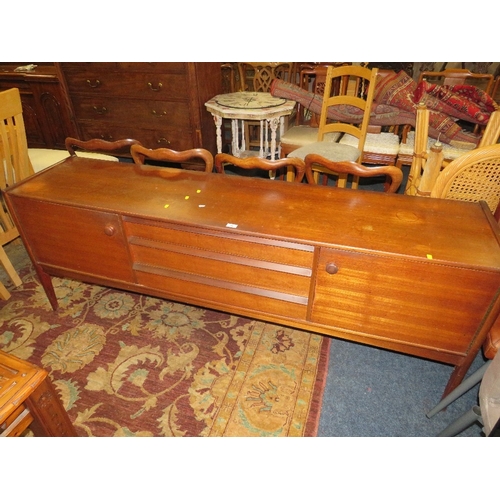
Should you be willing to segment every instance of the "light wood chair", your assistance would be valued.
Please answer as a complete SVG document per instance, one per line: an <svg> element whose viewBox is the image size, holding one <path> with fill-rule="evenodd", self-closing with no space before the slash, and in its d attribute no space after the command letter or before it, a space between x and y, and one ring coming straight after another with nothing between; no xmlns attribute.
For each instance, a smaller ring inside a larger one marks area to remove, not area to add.
<svg viewBox="0 0 500 500"><path fill-rule="evenodd" d="M432 189L430 197L450 199L471 202L485 201L493 214L497 217L500 198L500 144L480 147L464 154L445 167L439 174Z"/></svg>
<svg viewBox="0 0 500 500"><path fill-rule="evenodd" d="M228 154L220 153L215 156L215 168L218 173L225 173L225 165L232 165L247 170L258 169L276 175L280 169L293 169L294 173L293 178L295 182L301 182L304 177L305 171L304 161L298 158L283 158L276 160L271 160L258 157L253 157L239 158Z"/></svg>
<svg viewBox="0 0 500 500"><path fill-rule="evenodd" d="M384 184L384 191L390 193L395 193L398 189L403 179L403 174L401 170L394 166L378 166L368 167L356 162L337 162L331 161L317 154L308 154L305 159L305 176L308 183L313 184L317 182L313 172L318 169L323 175L336 176L336 187L347 187L347 183L338 183L339 179L348 179L349 175L355 178L360 177L366 178L383 176L388 177L391 181Z"/></svg>
<svg viewBox="0 0 500 500"><path fill-rule="evenodd" d="M204 165L204 172L213 172L214 159L211 153L207 149L198 148L181 151L177 151L165 148L152 149L148 149L140 145L132 145L131 150L131 155L134 161L137 166L144 166L144 162L146 158L158 161L172 163L181 163L193 160L200 160Z"/></svg>
<svg viewBox="0 0 500 500"><path fill-rule="evenodd" d="M29 158L19 90L15 88L0 93L0 189L4 189L33 174L33 169ZM20 286L22 282L4 250L3 246L19 237L19 233L9 213L2 195L0 193L0 262L14 286ZM4 285L0 282L0 298L8 299L10 294Z"/></svg>
<svg viewBox="0 0 500 500"><path fill-rule="evenodd" d="M317 154L333 162L352 161L358 161L361 157L365 143L373 100L373 96L376 82L377 68L369 69L359 66L353 66L328 67L319 125L317 141L294 150L288 155L304 159L309 154ZM359 125L337 121L331 118L331 113L335 113L335 107L343 105L358 109L361 113L362 119ZM350 134L358 140L357 147L324 140L326 135L335 132ZM332 95L335 79L340 79L339 95ZM340 187L345 186L346 176L342 176L338 181ZM358 181L356 177L353 182L353 187L357 188Z"/></svg>
<svg viewBox="0 0 500 500"><path fill-rule="evenodd" d="M320 115L310 111L305 105L298 103L295 116L294 124L289 127L282 136L280 140L281 146L281 157L283 158L289 155L293 151L303 146L317 141ZM317 95L323 96L325 89L328 65L316 65L314 66L305 66L300 69L299 78L299 85L302 89ZM337 142L340 137L340 133L329 135L328 139Z"/></svg>
<svg viewBox="0 0 500 500"><path fill-rule="evenodd" d="M29 428L35 436L60 437L76 437L77 434L45 370L0 350L0 437L16 437L21 435Z"/></svg>
<svg viewBox="0 0 500 500"><path fill-rule="evenodd" d="M495 84L493 74L473 73L466 69L446 69L441 71L423 71L419 76L418 83L425 81L429 83L441 85L472 85L478 87L489 95L494 99L495 93ZM396 164L400 168L404 165L408 165L412 163L414 143L416 131L411 131L407 134L407 138L401 143ZM443 144L443 155L445 164L449 163L468 151L476 147L472 144L467 144L456 146L452 146L447 144ZM480 137L478 147L496 143L498 140L498 135L494 141L492 138L485 137L488 126L496 112L495 110L491 115L486 127L474 126L474 133ZM435 141L432 139L428 139L427 150L430 150L431 144ZM493 134L492 125L489 129Z"/></svg>
<svg viewBox="0 0 500 500"><path fill-rule="evenodd" d="M436 180L438 172L451 163L447 156L448 149L446 144L442 144L435 140L428 138L429 116L429 111L424 104L419 104L416 114L416 123L413 141L412 161L405 190L405 194L420 196L430 196L430 192L434 184L429 178L430 177ZM496 110L491 115L478 146L478 148L496 144L500 136L500 110ZM466 150L461 150L455 156L455 160L465 154L476 150L477 148ZM424 179L425 186L421 185L423 173L425 171L428 160L430 163L430 169L428 169ZM440 164L436 168L436 162ZM436 148L436 144L440 145ZM429 171L433 169L432 173Z"/></svg>

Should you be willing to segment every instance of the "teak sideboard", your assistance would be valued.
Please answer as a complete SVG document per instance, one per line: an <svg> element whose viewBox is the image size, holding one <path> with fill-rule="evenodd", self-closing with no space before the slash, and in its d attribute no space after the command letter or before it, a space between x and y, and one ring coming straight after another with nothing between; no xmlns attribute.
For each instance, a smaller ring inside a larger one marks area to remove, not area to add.
<svg viewBox="0 0 500 500"><path fill-rule="evenodd" d="M445 393L459 385L500 310L500 230L486 205L293 183L159 167L139 167L129 164L72 157L6 190L5 198L53 308L58 306L50 276L66 277L220 310L384 348L454 365Z"/></svg>

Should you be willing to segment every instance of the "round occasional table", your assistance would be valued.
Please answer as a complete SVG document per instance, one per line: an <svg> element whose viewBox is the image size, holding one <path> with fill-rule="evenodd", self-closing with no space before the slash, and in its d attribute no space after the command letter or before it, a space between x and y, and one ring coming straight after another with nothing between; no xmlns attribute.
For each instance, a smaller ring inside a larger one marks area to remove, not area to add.
<svg viewBox="0 0 500 500"><path fill-rule="evenodd" d="M212 115L216 124L217 144L218 153L222 153L222 122L223 118L231 120L232 152L234 156L239 157L247 155L244 125L244 120L260 121L260 149L258 153L259 157L269 157L273 159L278 159L280 155L279 146L277 142L277 134L278 124L280 128L280 135L284 134L284 117L291 114L296 103L290 100L274 97L269 92L237 92L217 95L204 104ZM269 128L270 130L270 142L269 139Z"/></svg>

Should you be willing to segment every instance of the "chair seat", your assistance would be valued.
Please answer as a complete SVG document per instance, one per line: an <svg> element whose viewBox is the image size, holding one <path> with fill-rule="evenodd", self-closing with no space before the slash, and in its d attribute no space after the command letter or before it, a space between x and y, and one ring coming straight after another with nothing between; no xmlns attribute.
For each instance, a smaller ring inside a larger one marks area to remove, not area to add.
<svg viewBox="0 0 500 500"><path fill-rule="evenodd" d="M69 152L65 150L44 149L38 148L28 148L28 154L35 173L41 171L50 166L61 161L70 156ZM120 161L116 157L99 153L85 152L77 152L77 156L114 161Z"/></svg>
<svg viewBox="0 0 500 500"><path fill-rule="evenodd" d="M296 157L304 160L308 154L317 154L331 161L337 162L344 161L358 161L361 152L355 147L348 145L331 142L322 141L309 144L295 150L288 155L290 157Z"/></svg>
<svg viewBox="0 0 500 500"><path fill-rule="evenodd" d="M318 128L305 125L298 125L290 128L284 133L280 140L282 144L287 144L294 145L298 147L301 147L314 142L317 142L318 136ZM340 135L340 133L327 133L324 140L328 142L337 142Z"/></svg>
<svg viewBox="0 0 500 500"><path fill-rule="evenodd" d="M474 144L464 143L464 148L459 148L453 147L448 144L443 143L442 147L443 157L446 160L453 160L457 158L463 154L476 147ZM414 146L415 136L415 132L411 130L408 134L406 143L401 143L398 155L408 157L413 157ZM427 152L429 152L431 147L437 140L428 137L427 146Z"/></svg>
<svg viewBox="0 0 500 500"><path fill-rule="evenodd" d="M396 134L390 133L367 133L364 146L364 152L392 155L397 155L400 148L400 143L399 138ZM357 147L359 139L346 133L338 143Z"/></svg>

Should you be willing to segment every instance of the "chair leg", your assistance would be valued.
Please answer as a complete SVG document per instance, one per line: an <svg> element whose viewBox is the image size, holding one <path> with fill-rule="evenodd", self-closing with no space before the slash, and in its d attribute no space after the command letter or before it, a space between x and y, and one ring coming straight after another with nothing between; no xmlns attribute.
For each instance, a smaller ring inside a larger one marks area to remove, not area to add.
<svg viewBox="0 0 500 500"><path fill-rule="evenodd" d="M0 282L0 299L7 300L11 297L11 295L4 285Z"/></svg>
<svg viewBox="0 0 500 500"><path fill-rule="evenodd" d="M444 398L432 410L427 413L427 417L431 418L465 393L481 381L486 370L491 361L491 359L469 377L463 381L460 385Z"/></svg>
<svg viewBox="0 0 500 500"><path fill-rule="evenodd" d="M469 427L476 422L480 422L482 425L481 412L479 406L475 406L453 422L445 429L439 433L437 437L448 437L455 436L461 432Z"/></svg>
<svg viewBox="0 0 500 500"><path fill-rule="evenodd" d="M4 268L6 272L15 286L20 286L22 283L22 281L14 268L3 247L0 245L0 263Z"/></svg>

